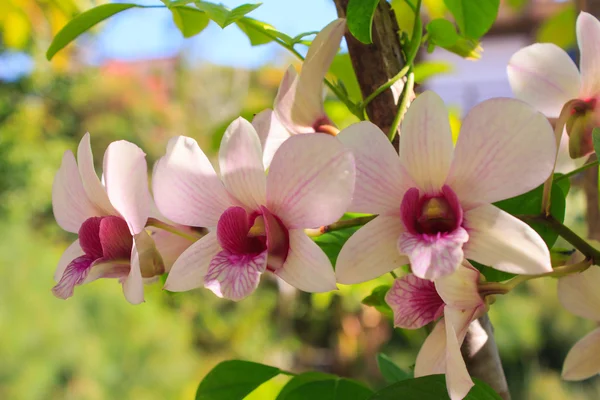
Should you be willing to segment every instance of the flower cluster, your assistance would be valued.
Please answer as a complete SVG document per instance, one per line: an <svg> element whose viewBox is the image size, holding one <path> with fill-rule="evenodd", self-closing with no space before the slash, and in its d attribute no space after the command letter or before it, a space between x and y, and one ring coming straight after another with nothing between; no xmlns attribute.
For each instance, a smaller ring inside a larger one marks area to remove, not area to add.
<svg viewBox="0 0 600 400"><path fill-rule="evenodd" d="M463 399L473 385L459 348L471 323L486 312L489 303L478 289L483 277L469 260L506 272L532 275L552 272L549 250L540 236L528 225L492 204L528 192L543 183L553 173L557 146L548 116L557 116L566 101L579 99L569 132L572 157L590 154L589 129L600 87L596 60L600 22L583 13L577 22L583 62L581 76L569 58L551 45L534 45L514 55L508 70L516 95L540 109L514 99L492 99L475 106L464 119L457 143L453 142L447 110L441 98L432 92L421 93L411 104L401 125L399 155L380 129L370 122L355 123L339 132L323 108L323 80L346 28L343 18L330 23L315 39L299 75L292 67L286 72L272 109L258 114L251 123L238 117L223 135L218 157L219 174L193 138L181 136L170 139L166 153L153 168L151 197L144 152L126 141L113 142L105 152L102 182L94 169L88 133L81 139L77 159L67 151L53 184L54 217L63 229L80 235L60 259L53 294L64 299L73 295L74 287L101 278L119 278L128 302L143 302L143 285L168 271L165 288L173 292L205 287L220 297L238 301L250 295L267 272L306 292L335 291L337 283L354 284L370 280L409 264L411 272L396 279L386 298L398 327L413 329L438 321L417 357L415 376L445 373L451 399ZM327 256L304 231L335 223L346 212L369 213L376 217L352 235L341 250L334 270ZM576 380L599 372L597 359L586 358L586 349L600 344L597 329L581 341L568 356L564 376ZM600 320L598 312L587 306L580 290L588 276L565 277L560 283L561 299L567 308L584 317ZM588 281L600 279L595 268Z"/></svg>

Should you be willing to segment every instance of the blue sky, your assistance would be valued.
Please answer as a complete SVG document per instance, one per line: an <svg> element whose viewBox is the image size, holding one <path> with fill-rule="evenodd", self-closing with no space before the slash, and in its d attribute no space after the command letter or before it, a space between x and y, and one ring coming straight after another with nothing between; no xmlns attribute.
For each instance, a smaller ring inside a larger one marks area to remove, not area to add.
<svg viewBox="0 0 600 400"><path fill-rule="evenodd" d="M192 61L206 61L219 64L241 67L255 67L271 61L281 53L281 48L275 44L252 47L243 33L234 25L222 29L212 21L201 34L189 39L184 39L175 26L169 11L165 9L129 9L113 17L102 26L96 42L96 52L92 60L98 62L108 58L128 60L135 59L148 59L173 55L182 50ZM293 36L302 32L319 30L337 17L332 0L264 0L262 5L249 15L254 18L267 22L283 32ZM220 2L231 8L253 0L221 0ZM139 0L137 4L152 5L161 5L159 0Z"/></svg>

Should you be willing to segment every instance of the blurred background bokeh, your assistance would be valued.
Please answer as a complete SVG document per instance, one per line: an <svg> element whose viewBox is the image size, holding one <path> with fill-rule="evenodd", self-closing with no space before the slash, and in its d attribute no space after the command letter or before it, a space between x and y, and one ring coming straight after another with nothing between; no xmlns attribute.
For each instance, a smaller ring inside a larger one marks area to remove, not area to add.
<svg viewBox="0 0 600 400"><path fill-rule="evenodd" d="M51 184L65 149L75 150L80 137L89 130L98 167L107 144L116 139L128 139L145 149L150 165L163 153L168 137L181 134L196 138L206 152L214 156L226 124L239 115L249 118L271 105L285 68L296 59L273 43L254 47L235 25L223 30L213 23L198 36L184 40L167 9L132 9L115 16L48 61L44 57L53 36L73 15L104 2L92 0L0 0L0 277L0 399L191 399L201 378L222 359L241 358L269 364L293 371L318 370L364 379L375 388L385 385L374 360L379 351L387 354L408 371L427 332L393 330L390 320L360 302L375 286L392 281L390 276L328 294L312 295L298 292L267 278L254 295L238 304L219 299L206 289L173 295L162 291L159 283L147 288L146 302L138 307L127 304L116 281L102 280L77 288L74 297L64 302L51 295L54 268L63 250L73 239L54 223L51 206ZM571 315L557 303L555 280L533 281L495 302L490 313L514 399L600 399L600 381L597 377L581 383L565 383L559 378L563 360L571 345L594 327L591 322ZM471 106L486 98L511 95L505 71L507 61L517 49L534 41L551 41L576 54L574 25L578 4L568 1L503 0L499 20L483 40L479 60L465 60L444 50L421 54L421 86L436 90L453 110L454 126ZM291 35L318 30L336 17L331 0L266 0L252 15ZM568 199L567 223L582 233L586 232L586 199L577 178ZM342 128L355 120L340 102L328 95L327 112ZM262 385L249 399L272 399L287 380L284 376ZM424 0L427 16L436 18L445 14L442 0ZM334 64L337 76L352 76L347 55L340 55ZM223 0L224 5L235 7L243 1ZM393 0L394 7L402 14L402 0ZM161 5L159 1L146 0L138 4Z"/></svg>

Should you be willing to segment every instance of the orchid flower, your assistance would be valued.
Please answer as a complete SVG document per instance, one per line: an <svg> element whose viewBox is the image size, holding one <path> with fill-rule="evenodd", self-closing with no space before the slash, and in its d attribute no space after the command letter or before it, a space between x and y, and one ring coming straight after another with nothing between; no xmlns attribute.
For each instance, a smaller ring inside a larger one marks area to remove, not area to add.
<svg viewBox="0 0 600 400"><path fill-rule="evenodd" d="M187 249L174 264L164 287L172 291L184 291L204 286L219 296L238 301L251 294L257 286L261 275L267 270L299 289L312 292L330 291L336 288L335 277L330 261L320 248L304 233L304 228L313 228L335 222L342 216L350 202L355 178L353 156L336 138L322 134L294 136L283 143L274 156L266 176L263 164L263 154L259 138L251 124L239 117L228 128L222 140L219 154L220 180L207 158L193 139L181 136L171 140L165 156L158 161L153 180L157 206L166 217L180 224L209 227L210 232Z"/></svg>
<svg viewBox="0 0 600 400"><path fill-rule="evenodd" d="M460 348L471 322L485 313L487 305L478 293L479 272L467 262L463 262L454 274L438 279L435 283L410 274L396 280L384 299L394 312L394 326L406 329L418 329L436 320L440 319L424 343L417 357L414 371L415 377L437 374L445 374L448 393L452 400L459 400L464 398L474 384L468 373Z"/></svg>
<svg viewBox="0 0 600 400"><path fill-rule="evenodd" d="M576 315L600 323L600 293L598 289L600 285L600 267L592 266L582 272L566 276L559 279L558 288L558 299L567 310ZM562 378L566 380L582 380L600 374L600 328L596 328L576 343L566 356L562 372Z"/></svg>
<svg viewBox="0 0 600 400"><path fill-rule="evenodd" d="M571 158L579 158L594 152L591 135L592 128L600 125L600 109L597 104L600 97L600 22L590 14L581 12L577 20L576 28L580 54L580 71L567 53L555 45L548 43L536 43L520 50L512 56L507 69L510 83L516 97L529 103L549 117L558 117L564 105L574 99L573 114L567 124L567 132L569 136L569 151Z"/></svg>
<svg viewBox="0 0 600 400"><path fill-rule="evenodd" d="M542 183L552 171L556 146L551 126L544 116L521 101L510 99L492 99L475 106L464 119L461 132L454 149L447 111L440 97L432 92L425 92L416 98L408 110L402 125L399 158L383 132L370 122L361 122L345 129L336 137L353 151L356 161L357 176L353 201L349 211L379 215L351 236L340 252L336 268L337 282L347 284L363 282L372 279L410 262L412 271L417 277L432 280L453 273L465 257L503 271L520 274L536 274L551 271L549 251L541 237L528 225L491 204L527 192Z"/></svg>
<svg viewBox="0 0 600 400"><path fill-rule="evenodd" d="M134 305L143 302L143 279L161 274L164 270L161 257L157 252L152 240L144 229L151 207L151 199L148 187L146 159L143 151L134 144L124 141L112 142L104 154L104 186L97 176L94 167L89 134L85 134L78 146L77 161L71 151L66 151L53 183L52 202L54 215L59 226L69 232L78 233L79 237L65 252L59 262L55 275L57 283L52 292L58 297L65 299L73 295L74 287L101 278L118 278L122 284L126 299Z"/></svg>

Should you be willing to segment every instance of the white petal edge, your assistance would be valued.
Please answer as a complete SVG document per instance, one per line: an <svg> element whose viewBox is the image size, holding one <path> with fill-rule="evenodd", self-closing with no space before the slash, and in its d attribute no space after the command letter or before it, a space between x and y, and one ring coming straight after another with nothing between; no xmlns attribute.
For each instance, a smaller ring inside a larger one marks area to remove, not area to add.
<svg viewBox="0 0 600 400"><path fill-rule="evenodd" d="M85 254L79 243L79 240L76 240L64 251L58 263L54 276L54 280L58 283L60 280L67 266L76 258L84 255Z"/></svg>
<svg viewBox="0 0 600 400"><path fill-rule="evenodd" d="M134 239L131 258L131 265L129 274L122 283L124 295L128 302L135 305L144 302L144 298L143 281L141 271L139 256L135 241Z"/></svg>
<svg viewBox="0 0 600 400"><path fill-rule="evenodd" d="M265 169L268 169L275 153L284 141L288 139L291 135L279 120L274 112L270 109L266 109L256 115L252 121L252 124L258 134L263 150L263 164Z"/></svg>
<svg viewBox="0 0 600 400"><path fill-rule="evenodd" d="M77 152L77 159L79 171L85 190L89 199L94 202L104 215L116 215L116 212L108 197L105 188L98 177L94 165L94 161L91 146L91 141L90 134L86 133L82 138L79 144Z"/></svg>

